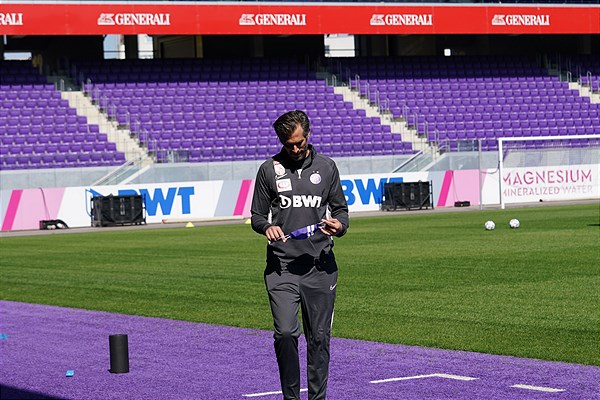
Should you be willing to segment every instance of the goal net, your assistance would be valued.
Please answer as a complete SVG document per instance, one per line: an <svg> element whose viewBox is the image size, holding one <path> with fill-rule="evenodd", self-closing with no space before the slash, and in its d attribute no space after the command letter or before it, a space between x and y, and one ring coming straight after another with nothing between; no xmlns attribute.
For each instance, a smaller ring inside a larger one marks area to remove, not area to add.
<svg viewBox="0 0 600 400"><path fill-rule="evenodd" d="M516 137L499 138L498 143L500 205L503 209L506 203L523 203L535 201L563 201L583 199L595 199L600 198L599 182L600 168L600 134L588 135Z"/></svg>

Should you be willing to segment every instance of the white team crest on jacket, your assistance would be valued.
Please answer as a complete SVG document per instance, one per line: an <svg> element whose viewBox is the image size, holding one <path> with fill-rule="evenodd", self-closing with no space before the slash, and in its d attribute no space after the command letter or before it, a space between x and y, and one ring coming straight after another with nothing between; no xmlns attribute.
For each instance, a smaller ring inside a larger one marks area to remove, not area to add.
<svg viewBox="0 0 600 400"><path fill-rule="evenodd" d="M317 171L310 176L310 181L314 184L316 185L320 183L321 181L321 177L319 173Z"/></svg>
<svg viewBox="0 0 600 400"><path fill-rule="evenodd" d="M275 161L274 162L274 171L277 177L280 177L285 175L286 174L285 169L279 162Z"/></svg>

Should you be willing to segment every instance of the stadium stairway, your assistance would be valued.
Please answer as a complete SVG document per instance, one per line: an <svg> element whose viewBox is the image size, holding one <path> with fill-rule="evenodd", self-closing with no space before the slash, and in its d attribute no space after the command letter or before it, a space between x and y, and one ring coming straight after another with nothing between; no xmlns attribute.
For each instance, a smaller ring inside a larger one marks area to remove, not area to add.
<svg viewBox="0 0 600 400"><path fill-rule="evenodd" d="M398 135L400 141L412 143L412 149L418 152L418 154L428 154L434 159L438 158L440 154L439 148L435 143L427 141L425 137L419 136L415 126L409 126L407 120L403 118L394 118L389 112L385 112L379 104L370 102L367 96L361 95L359 91L348 86L334 86L334 93L343 95L344 101L351 102L355 109L361 109L365 110L367 116L374 117L379 117L382 125L390 126L392 134Z"/></svg>
<svg viewBox="0 0 600 400"><path fill-rule="evenodd" d="M118 151L124 153L126 161L122 165L106 174L100 178L95 180L92 185L124 184L148 170L154 161L145 150L133 137L130 130L126 127L119 127L117 121L109 119L105 111L101 108L100 104L95 103L81 91L63 91L61 94L62 98L68 101L71 107L77 110L78 115L82 115L99 126L101 133L105 133L110 141L115 143Z"/></svg>
<svg viewBox="0 0 600 400"><path fill-rule="evenodd" d="M600 104L600 91L596 91L592 90L591 84L586 83L581 81L569 82L569 89L576 90L578 91L580 96L589 98L592 104Z"/></svg>
<svg viewBox="0 0 600 400"><path fill-rule="evenodd" d="M108 119L106 113L103 112L99 104L94 104L89 97L85 96L82 91L63 91L61 94L62 98L68 101L70 106L76 109L78 115L85 116L90 122L98 125L101 133L106 133L110 141L114 142L117 146L117 150L124 153L127 161L139 161L145 166L153 163L152 159L145 150L141 147L137 141L133 139L129 128L122 128L118 127L116 121Z"/></svg>
<svg viewBox="0 0 600 400"><path fill-rule="evenodd" d="M338 80L337 76L325 65L318 66L317 78L323 79L326 85L332 85L335 93L343 96L344 101L352 103L353 108L364 110L367 117L378 117L383 125L389 126L392 134L397 135L400 141L411 143L413 149L416 153L410 158L395 168L394 172L402 171L407 172L421 169L425 165L429 165L435 162L441 155L439 147L435 142L428 141L427 138L419 134L416 126L408 124L407 118L395 118L389 111L385 109L385 105L375 102L371 102L368 95L361 94L359 87L352 87L352 82L345 82Z"/></svg>

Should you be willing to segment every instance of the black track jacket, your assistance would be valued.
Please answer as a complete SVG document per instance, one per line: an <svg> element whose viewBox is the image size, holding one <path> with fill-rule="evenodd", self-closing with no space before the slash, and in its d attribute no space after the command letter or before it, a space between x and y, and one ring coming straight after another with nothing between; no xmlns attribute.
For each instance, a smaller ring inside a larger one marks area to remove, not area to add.
<svg viewBox="0 0 600 400"><path fill-rule="evenodd" d="M257 174L251 208L251 221L253 230L260 234L264 234L267 228L272 225L280 226L285 234L306 226L318 223L326 217L329 208L331 217L340 220L343 229L337 236L344 235L349 225L348 207L342 188L337 167L332 159L316 153L313 147L309 145L310 155L300 163L290 159L284 149L261 165ZM329 253L334 244L332 238L318 231L315 235L303 240L276 241L267 245L267 264L272 265L286 265L295 260L319 258L323 253Z"/></svg>

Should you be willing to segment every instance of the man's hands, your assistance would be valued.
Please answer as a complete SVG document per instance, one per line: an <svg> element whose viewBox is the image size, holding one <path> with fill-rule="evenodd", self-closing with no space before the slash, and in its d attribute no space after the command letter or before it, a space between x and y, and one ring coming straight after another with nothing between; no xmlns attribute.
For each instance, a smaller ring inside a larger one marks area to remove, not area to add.
<svg viewBox="0 0 600 400"><path fill-rule="evenodd" d="M341 232L343 228L341 222L334 218L330 219L322 219L319 225L319 230L324 234L328 236L332 236L336 235ZM286 243L287 239L285 234L279 226L273 225L266 228L265 235L270 242L274 242L280 240Z"/></svg>
<svg viewBox="0 0 600 400"><path fill-rule="evenodd" d="M273 242L281 239L281 240L285 242L286 240L285 235L282 230L279 226L271 225L273 226L268 227L266 231L265 230L265 235L270 242Z"/></svg>
<svg viewBox="0 0 600 400"><path fill-rule="evenodd" d="M328 236L334 236L339 233L342 229L342 225L340 221L334 218L330 218L332 219L322 219L321 221L323 225L320 229L321 232Z"/></svg>

